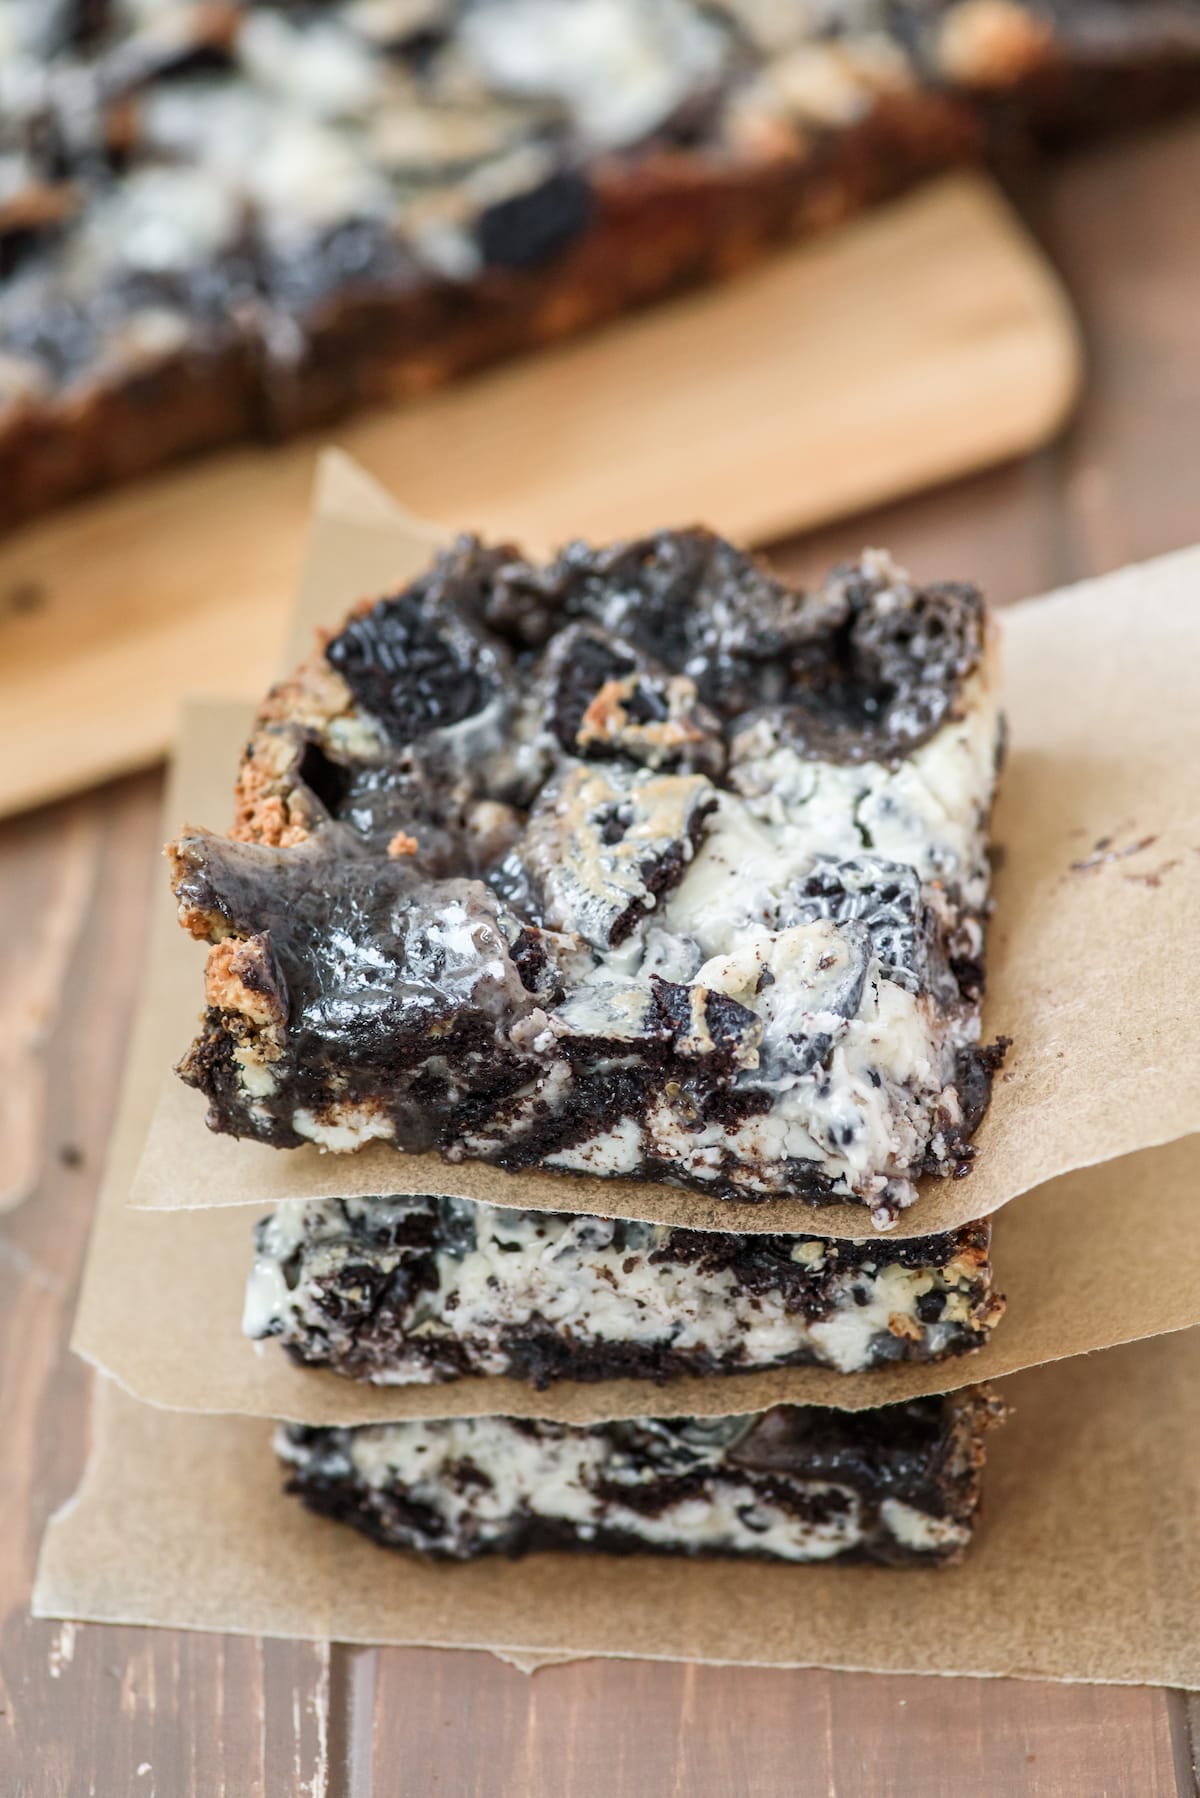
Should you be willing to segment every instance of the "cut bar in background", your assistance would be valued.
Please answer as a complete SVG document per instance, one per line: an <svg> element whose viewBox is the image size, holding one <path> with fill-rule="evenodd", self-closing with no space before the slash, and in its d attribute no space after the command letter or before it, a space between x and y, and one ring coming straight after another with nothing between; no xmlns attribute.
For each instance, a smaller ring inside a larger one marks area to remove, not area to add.
<svg viewBox="0 0 1200 1798"><path fill-rule="evenodd" d="M453 527L516 535L535 551L572 536L603 538L701 521L747 543L783 535L1035 448L1059 428L1079 388L1080 356L1075 324L1056 276L995 189L966 173L948 178L725 285L630 318L592 337L492 372L405 407L367 414L338 428L337 439L416 509ZM161 758L172 738L181 695L201 688L256 697L270 680L300 553L317 445L303 439L280 449L240 448L58 513L0 544L0 593L21 599L0 609L0 815Z"/></svg>

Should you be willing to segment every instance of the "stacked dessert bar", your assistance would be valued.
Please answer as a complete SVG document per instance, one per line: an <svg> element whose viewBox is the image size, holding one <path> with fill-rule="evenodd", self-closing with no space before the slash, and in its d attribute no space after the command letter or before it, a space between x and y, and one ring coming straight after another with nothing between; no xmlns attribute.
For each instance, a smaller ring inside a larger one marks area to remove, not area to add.
<svg viewBox="0 0 1200 1798"><path fill-rule="evenodd" d="M517 0L0 0L0 525L211 445L286 434L325 422L357 404L391 400L513 351L553 340L680 288L739 269L777 243L810 233L941 168L1077 128L1144 116L1200 91L1200 0Z"/></svg>
<svg viewBox="0 0 1200 1798"><path fill-rule="evenodd" d="M939 1235L903 1234L923 1177L966 1175L1000 1049L980 1044L988 823L1002 737L989 623L977 589L952 582L921 586L876 551L803 592L711 533L691 529L598 549L574 542L547 564L464 537L401 591L361 604L265 702L244 752L231 834L187 830L169 850L183 925L209 944L204 1023L179 1071L207 1097L211 1127L288 1151L307 1142L339 1155L379 1140L449 1169L469 1157L496 1168L494 1203L430 1194L286 1202L256 1226L245 1328L306 1366L391 1387L510 1376L546 1393L557 1383L645 1382L644 1415L597 1425L491 1416L279 1431L293 1492L385 1543L457 1558L551 1546L906 1561L951 1559L968 1542L995 1399L983 1388L855 1413L806 1405L740 1412L737 1375L810 1363L841 1373L969 1354L1000 1317L987 1220ZM727 1230L654 1222L664 1182L729 1209ZM670 1382L685 1373L726 1383L727 1415L676 1416ZM644 1221L613 1220L596 1197L617 1177L644 1199ZM812 1205L813 1233L773 1233L769 1212L781 1198ZM821 1232L821 1207L858 1206L860 1229Z"/></svg>

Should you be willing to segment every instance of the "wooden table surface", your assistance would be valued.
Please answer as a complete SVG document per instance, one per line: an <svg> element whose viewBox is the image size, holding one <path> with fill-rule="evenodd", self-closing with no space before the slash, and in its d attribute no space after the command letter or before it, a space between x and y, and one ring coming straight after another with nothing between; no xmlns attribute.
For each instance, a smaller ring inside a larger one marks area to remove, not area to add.
<svg viewBox="0 0 1200 1798"><path fill-rule="evenodd" d="M162 877L156 857L160 776L132 778L0 827L0 1181L30 1195L0 1222L0 1794L14 1798L423 1798L427 1795L556 1798L981 1798L1000 1793L1197 1798L1200 1715L1194 1698L1158 1689L772 1671L590 1661L526 1676L486 1654L342 1647L31 1621L26 1609L43 1522L75 1490L88 1453L90 1374L65 1347L138 974L149 882ZM808 574L866 543L885 543L920 573L976 575L1000 603L1200 539L1200 126L1062 164L1031 201L1030 217L1065 275L1083 318L1091 358L1087 400L1067 440L1027 461L789 544L776 558L787 571Z"/></svg>

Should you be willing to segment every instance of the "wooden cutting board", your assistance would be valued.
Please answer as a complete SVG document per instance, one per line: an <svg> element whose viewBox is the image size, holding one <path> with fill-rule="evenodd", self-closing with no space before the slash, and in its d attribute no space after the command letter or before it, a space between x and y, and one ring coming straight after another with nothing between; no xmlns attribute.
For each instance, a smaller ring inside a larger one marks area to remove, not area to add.
<svg viewBox="0 0 1200 1798"><path fill-rule="evenodd" d="M338 442L419 513L456 527L508 533L536 549L576 534L600 538L702 520L743 541L766 541L1033 448L1059 428L1078 390L1081 362L1077 329L1057 279L998 193L978 177L952 176L811 245L779 256L730 284L632 318L594 337L487 374L402 409L360 416L337 431ZM317 443L304 439L279 449L237 449L60 512L0 543L0 814L155 761L168 746L184 692L258 695L270 679L300 555Z"/></svg>

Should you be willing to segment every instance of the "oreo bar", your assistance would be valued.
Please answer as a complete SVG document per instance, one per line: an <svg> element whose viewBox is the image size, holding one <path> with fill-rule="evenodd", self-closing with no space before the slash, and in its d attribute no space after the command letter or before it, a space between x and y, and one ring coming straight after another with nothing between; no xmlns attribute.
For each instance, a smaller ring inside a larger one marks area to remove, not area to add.
<svg viewBox="0 0 1200 1798"><path fill-rule="evenodd" d="M314 1511L349 1524L383 1545L459 1562L494 1552L515 1556L544 1549L753 1557L794 1563L836 1560L924 1566L958 1560L970 1541L978 1503L985 1434L1004 1415L1001 1403L983 1387L859 1413L782 1405L761 1414L707 1418L643 1419L585 1427L501 1418L409 1422L349 1429L280 1426L275 1447L288 1469L288 1489Z"/></svg>
<svg viewBox="0 0 1200 1798"><path fill-rule="evenodd" d="M915 582L880 551L835 570L817 591L794 589L718 536L691 529L597 549L575 542L546 566L464 537L404 590L360 607L263 706L242 763L232 837L190 830L169 851L183 926L210 942L203 1027L179 1071L208 1097L211 1127L285 1148L310 1143L341 1153L373 1140L498 1166L682 1183L726 1199L861 1203L880 1229L915 1201L919 1176L966 1172L999 1051L978 1041L988 877L985 836L1002 738L984 607L973 585Z"/></svg>
<svg viewBox="0 0 1200 1798"><path fill-rule="evenodd" d="M1200 6L1187 0L831 0L773 6L760 0L263 0L4 0L0 8L0 525L194 452L249 437L271 439L325 424L358 405L386 403L732 270L950 166L1134 118L1154 118L1200 91Z"/></svg>
<svg viewBox="0 0 1200 1798"><path fill-rule="evenodd" d="M849 1373L898 1361L937 1361L980 1347L1004 1309L992 1281L989 1223L971 1225L952 1233L895 1242L826 1240L819 1237L703 1232L618 1220L501 1208L442 1196L286 1203L256 1226L254 1265L247 1287L244 1326L251 1338L277 1340L297 1363L380 1384L435 1383L467 1376L509 1375L541 1390L560 1378L578 1381L739 1373L810 1362Z"/></svg>

